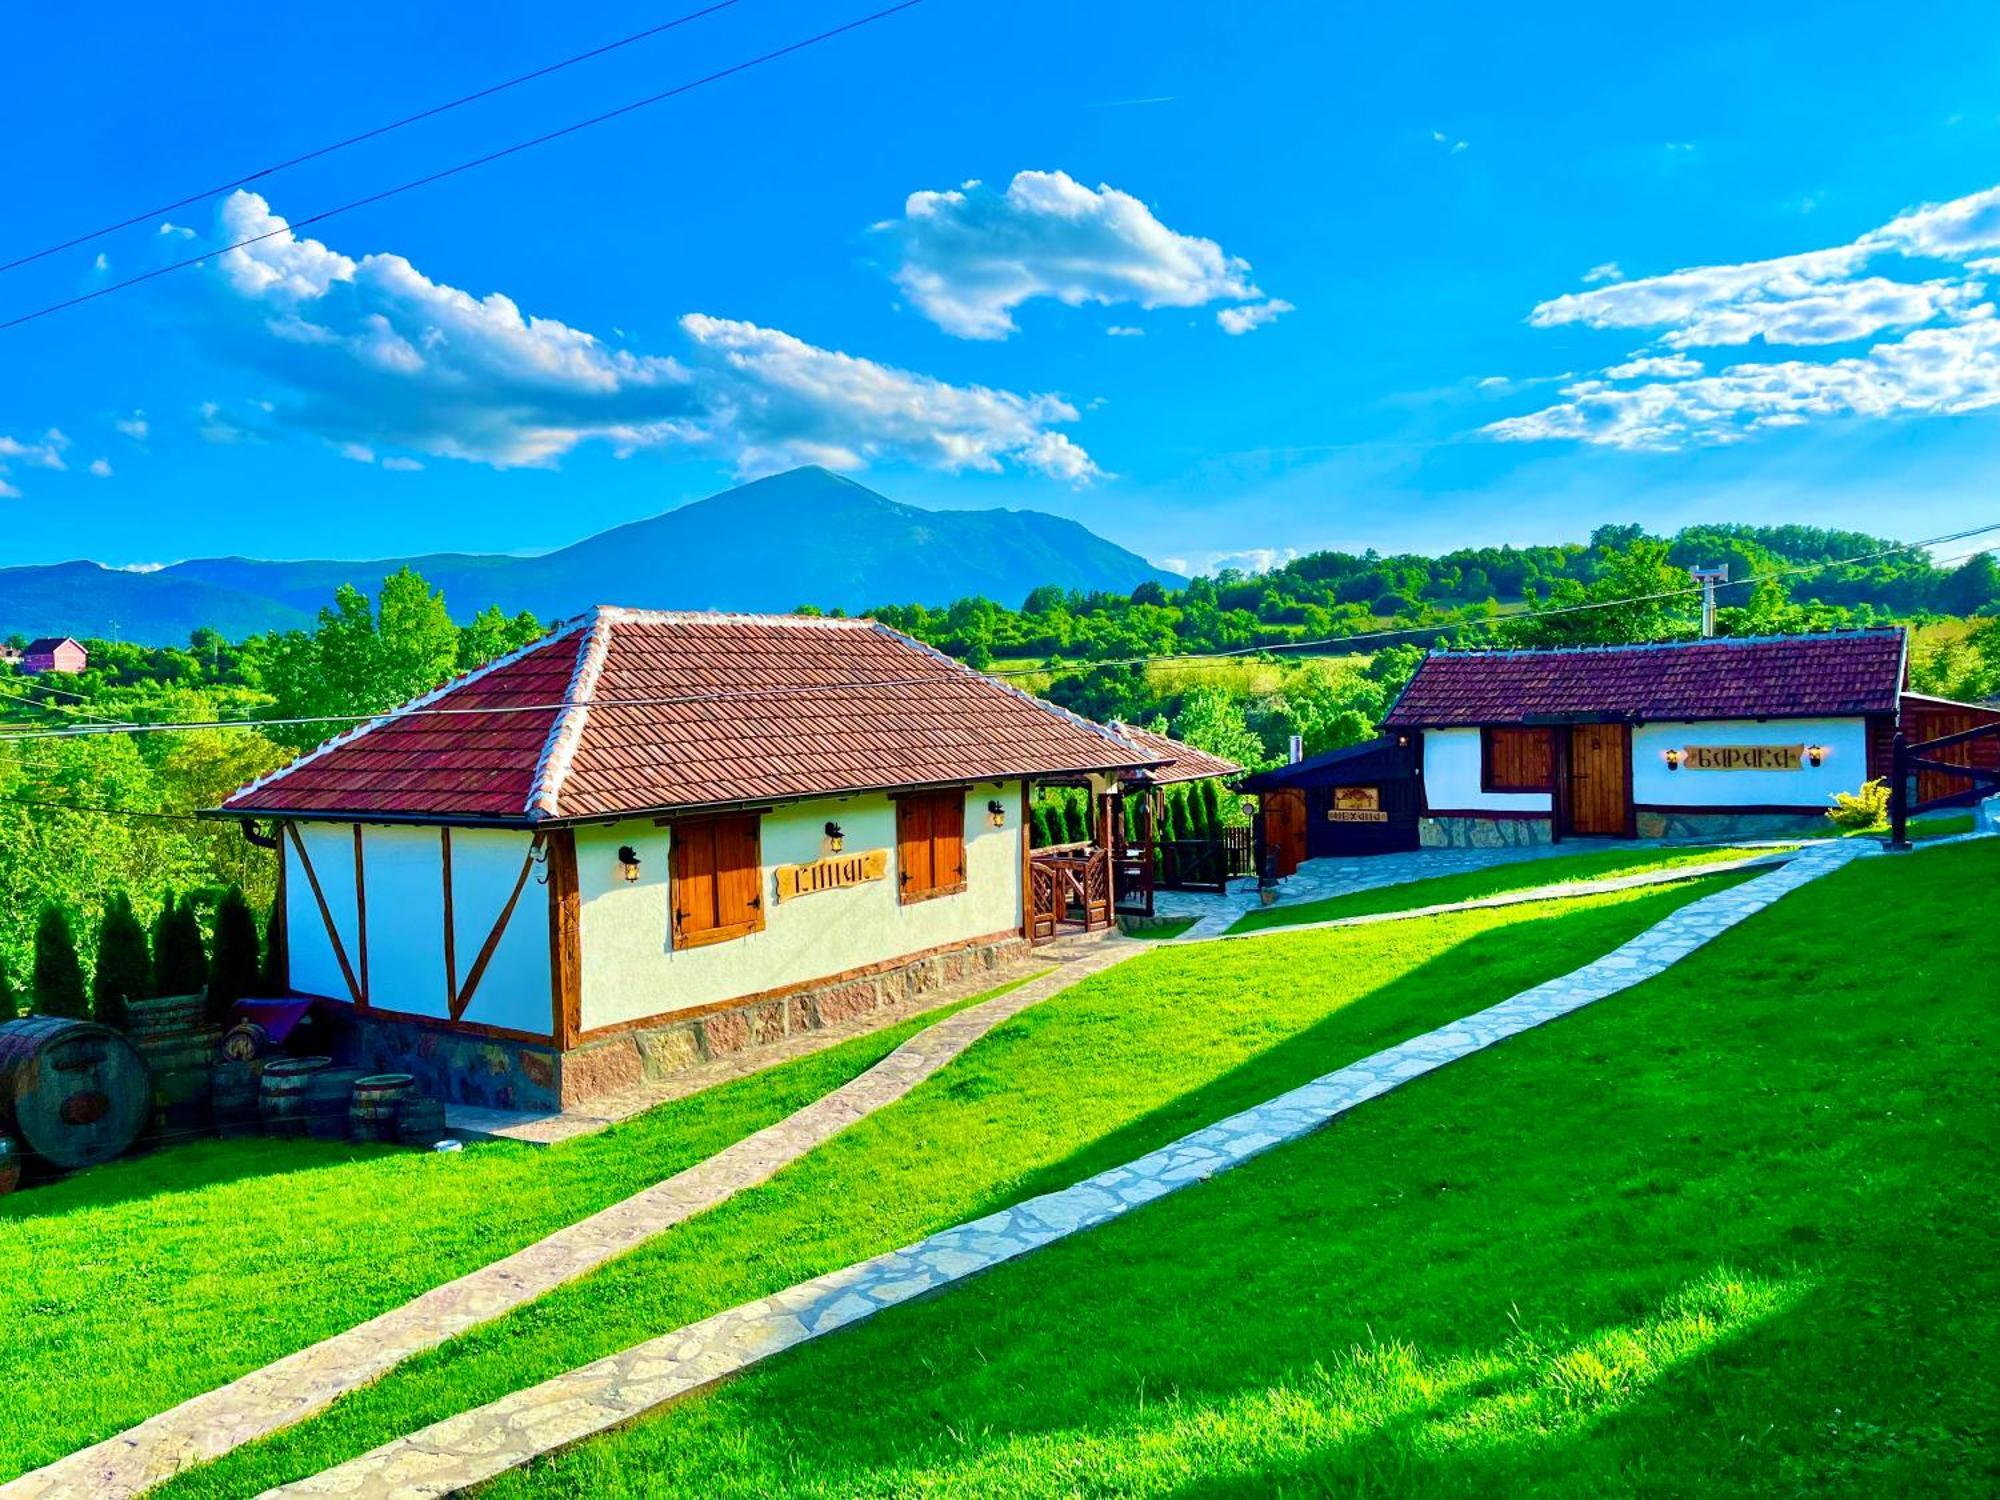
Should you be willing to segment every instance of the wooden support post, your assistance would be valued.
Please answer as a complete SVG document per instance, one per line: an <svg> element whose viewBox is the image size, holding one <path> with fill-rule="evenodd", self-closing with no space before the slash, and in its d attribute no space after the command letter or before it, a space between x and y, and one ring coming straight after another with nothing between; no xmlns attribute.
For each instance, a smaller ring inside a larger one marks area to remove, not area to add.
<svg viewBox="0 0 2000 1500"><path fill-rule="evenodd" d="M1899 729L1892 742L1890 802L1891 836L1887 847L1893 852L1908 852L1912 848L1907 833L1908 809L1908 792L1910 776L1909 757L1906 733Z"/></svg>

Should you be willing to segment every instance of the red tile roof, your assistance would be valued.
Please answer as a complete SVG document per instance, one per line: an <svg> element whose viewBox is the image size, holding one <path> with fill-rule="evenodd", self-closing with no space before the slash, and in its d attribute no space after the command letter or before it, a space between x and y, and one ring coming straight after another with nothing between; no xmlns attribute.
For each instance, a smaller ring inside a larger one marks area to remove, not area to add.
<svg viewBox="0 0 2000 1500"><path fill-rule="evenodd" d="M1727 638L1649 645L1544 650L1432 652L1383 721L1390 728L1457 726L1603 718L1662 721L1894 714L1904 673L1904 637L1900 628L1796 636Z"/></svg>
<svg viewBox="0 0 2000 1500"><path fill-rule="evenodd" d="M362 814L410 818L475 818L519 823L589 818L939 783L1150 766L1159 758L1099 726L988 678L884 626L865 620L633 611L605 607L587 619L335 740L232 796L221 809L229 813Z"/></svg>
<svg viewBox="0 0 2000 1500"><path fill-rule="evenodd" d="M1159 785L1239 775L1245 768L1233 762L1169 737L1120 722L1113 722L1110 727L1115 734L1147 753L1158 757L1169 763L1153 767L1149 773Z"/></svg>

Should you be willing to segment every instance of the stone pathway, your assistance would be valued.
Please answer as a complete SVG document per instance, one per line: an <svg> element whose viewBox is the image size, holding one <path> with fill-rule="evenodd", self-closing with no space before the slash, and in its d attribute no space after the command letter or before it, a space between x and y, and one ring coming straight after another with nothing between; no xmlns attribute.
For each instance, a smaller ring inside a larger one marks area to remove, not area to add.
<svg viewBox="0 0 2000 1500"><path fill-rule="evenodd" d="M1682 840L1567 840L1559 844L1485 847L1430 848L1346 859L1310 859L1278 884L1276 905L1294 905L1422 880L1596 850L1695 847ZM1263 906L1255 879L1244 879L1223 895L1194 892L1160 891L1155 894L1155 914L1164 917L1194 916L1197 920L1177 941L1201 940L1223 935L1242 915ZM1802 841L1735 841L1731 846L1752 848L1763 842L1794 847Z"/></svg>
<svg viewBox="0 0 2000 1500"><path fill-rule="evenodd" d="M1560 882L1455 902L1345 917L1261 927L1241 932L1222 932L1201 941L1236 941L1400 921L1453 913L1594 895L1644 887L1680 883L1725 873L1784 864L1797 857L1801 846L1788 845L1783 848L1730 860L1588 880ZM1164 941L1161 946L1172 946L1189 941L1191 932Z"/></svg>
<svg viewBox="0 0 2000 1500"><path fill-rule="evenodd" d="M1786 894L1872 850L1851 842L1816 845L1768 875L1691 903L1615 950L1584 967L1322 1077L1089 1179L682 1328L417 1432L270 1495L340 1495L365 1500L450 1495L650 1412L679 1396L751 1367L765 1358L1114 1218L1323 1127L1344 1112L1419 1076L1651 978Z"/></svg>
<svg viewBox="0 0 2000 1500"><path fill-rule="evenodd" d="M138 1495L185 1469L298 1422L381 1376L404 1360L535 1299L769 1177L864 1117L898 1100L1000 1023L1087 978L1154 946L1103 935L1042 947L1037 957L1061 964L1052 973L934 1023L845 1085L678 1174L379 1316L183 1403L115 1436L0 1486L3 1500L117 1500Z"/></svg>
<svg viewBox="0 0 2000 1500"><path fill-rule="evenodd" d="M447 1106L447 1127L455 1134L476 1139L506 1139L532 1145L549 1145L595 1133L658 1106L754 1074L963 999L1045 971L1096 951L1101 935L1067 937L1033 948L1027 958L916 993L901 1003L704 1062L590 1100L586 1109L545 1113L505 1111L455 1104Z"/></svg>

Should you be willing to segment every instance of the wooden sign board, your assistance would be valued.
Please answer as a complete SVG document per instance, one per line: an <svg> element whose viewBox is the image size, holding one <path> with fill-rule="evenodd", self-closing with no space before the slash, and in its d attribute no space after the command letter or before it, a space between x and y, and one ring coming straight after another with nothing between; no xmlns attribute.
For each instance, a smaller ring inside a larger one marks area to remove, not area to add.
<svg viewBox="0 0 2000 1500"><path fill-rule="evenodd" d="M885 848L825 858L808 864L778 866L775 872L777 898L780 902L809 894L850 887L883 879L887 872L888 852Z"/></svg>
<svg viewBox="0 0 2000 1500"><path fill-rule="evenodd" d="M1379 786L1345 786L1333 788L1331 805L1327 815L1329 821L1344 822L1387 822L1388 814L1380 808Z"/></svg>
<svg viewBox="0 0 2000 1500"><path fill-rule="evenodd" d="M1683 749L1683 768L1690 770L1729 771L1737 770L1796 771L1803 768L1806 748L1801 745L1738 745L1734 746L1690 745Z"/></svg>

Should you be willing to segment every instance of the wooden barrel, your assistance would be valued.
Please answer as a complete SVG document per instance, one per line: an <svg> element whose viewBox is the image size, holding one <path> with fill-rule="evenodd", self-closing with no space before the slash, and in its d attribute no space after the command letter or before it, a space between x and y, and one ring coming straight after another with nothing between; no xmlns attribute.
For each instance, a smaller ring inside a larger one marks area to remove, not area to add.
<svg viewBox="0 0 2000 1500"><path fill-rule="evenodd" d="M414 1076L402 1073L386 1073L362 1077L354 1085L352 1107L350 1113L351 1135L356 1142L383 1142L396 1140L396 1111L398 1103L414 1090Z"/></svg>
<svg viewBox="0 0 2000 1500"><path fill-rule="evenodd" d="M447 1135L444 1103L437 1099L411 1094L401 1098L396 1107L396 1138L402 1144L429 1148Z"/></svg>
<svg viewBox="0 0 2000 1500"><path fill-rule="evenodd" d="M255 1061L225 1060L214 1065L211 1075L211 1105L214 1122L219 1134L227 1138L255 1134L259 1126L259 1097L261 1086L261 1065Z"/></svg>
<svg viewBox="0 0 2000 1500"><path fill-rule="evenodd" d="M134 1039L162 1034L190 1031L202 1027L205 1020L206 994L197 994L136 999L127 1002L127 1034Z"/></svg>
<svg viewBox="0 0 2000 1500"><path fill-rule="evenodd" d="M12 1136L0 1134L0 1197L18 1188L22 1173L22 1149Z"/></svg>
<svg viewBox="0 0 2000 1500"><path fill-rule="evenodd" d="M125 1038L101 1025L55 1017L32 1016L0 1024L0 1127L54 1167L67 1170L108 1162L129 1147L147 1120L151 1090L144 1060Z"/></svg>
<svg viewBox="0 0 2000 1500"><path fill-rule="evenodd" d="M132 1040L148 1068L152 1080L153 1126L157 1133L168 1138L191 1133L205 1133L212 1122L210 1096L213 1066L221 1036L220 1030L205 1026L192 1029L135 1036Z"/></svg>
<svg viewBox="0 0 2000 1500"><path fill-rule="evenodd" d="M312 1073L307 1083L305 1103L306 1131L313 1139L346 1140L350 1125L349 1114L355 1085L364 1075L365 1070L351 1067L328 1067Z"/></svg>
<svg viewBox="0 0 2000 1500"><path fill-rule="evenodd" d="M276 1054L277 1048L263 1024L248 1020L236 1022L224 1035L221 1046L222 1055L226 1060L249 1062Z"/></svg>
<svg viewBox="0 0 2000 1500"><path fill-rule="evenodd" d="M306 1089L311 1075L331 1066L331 1058L321 1056L278 1059L267 1064L262 1075L259 1099L259 1113L265 1134L273 1136L300 1136L306 1133L305 1104Z"/></svg>

